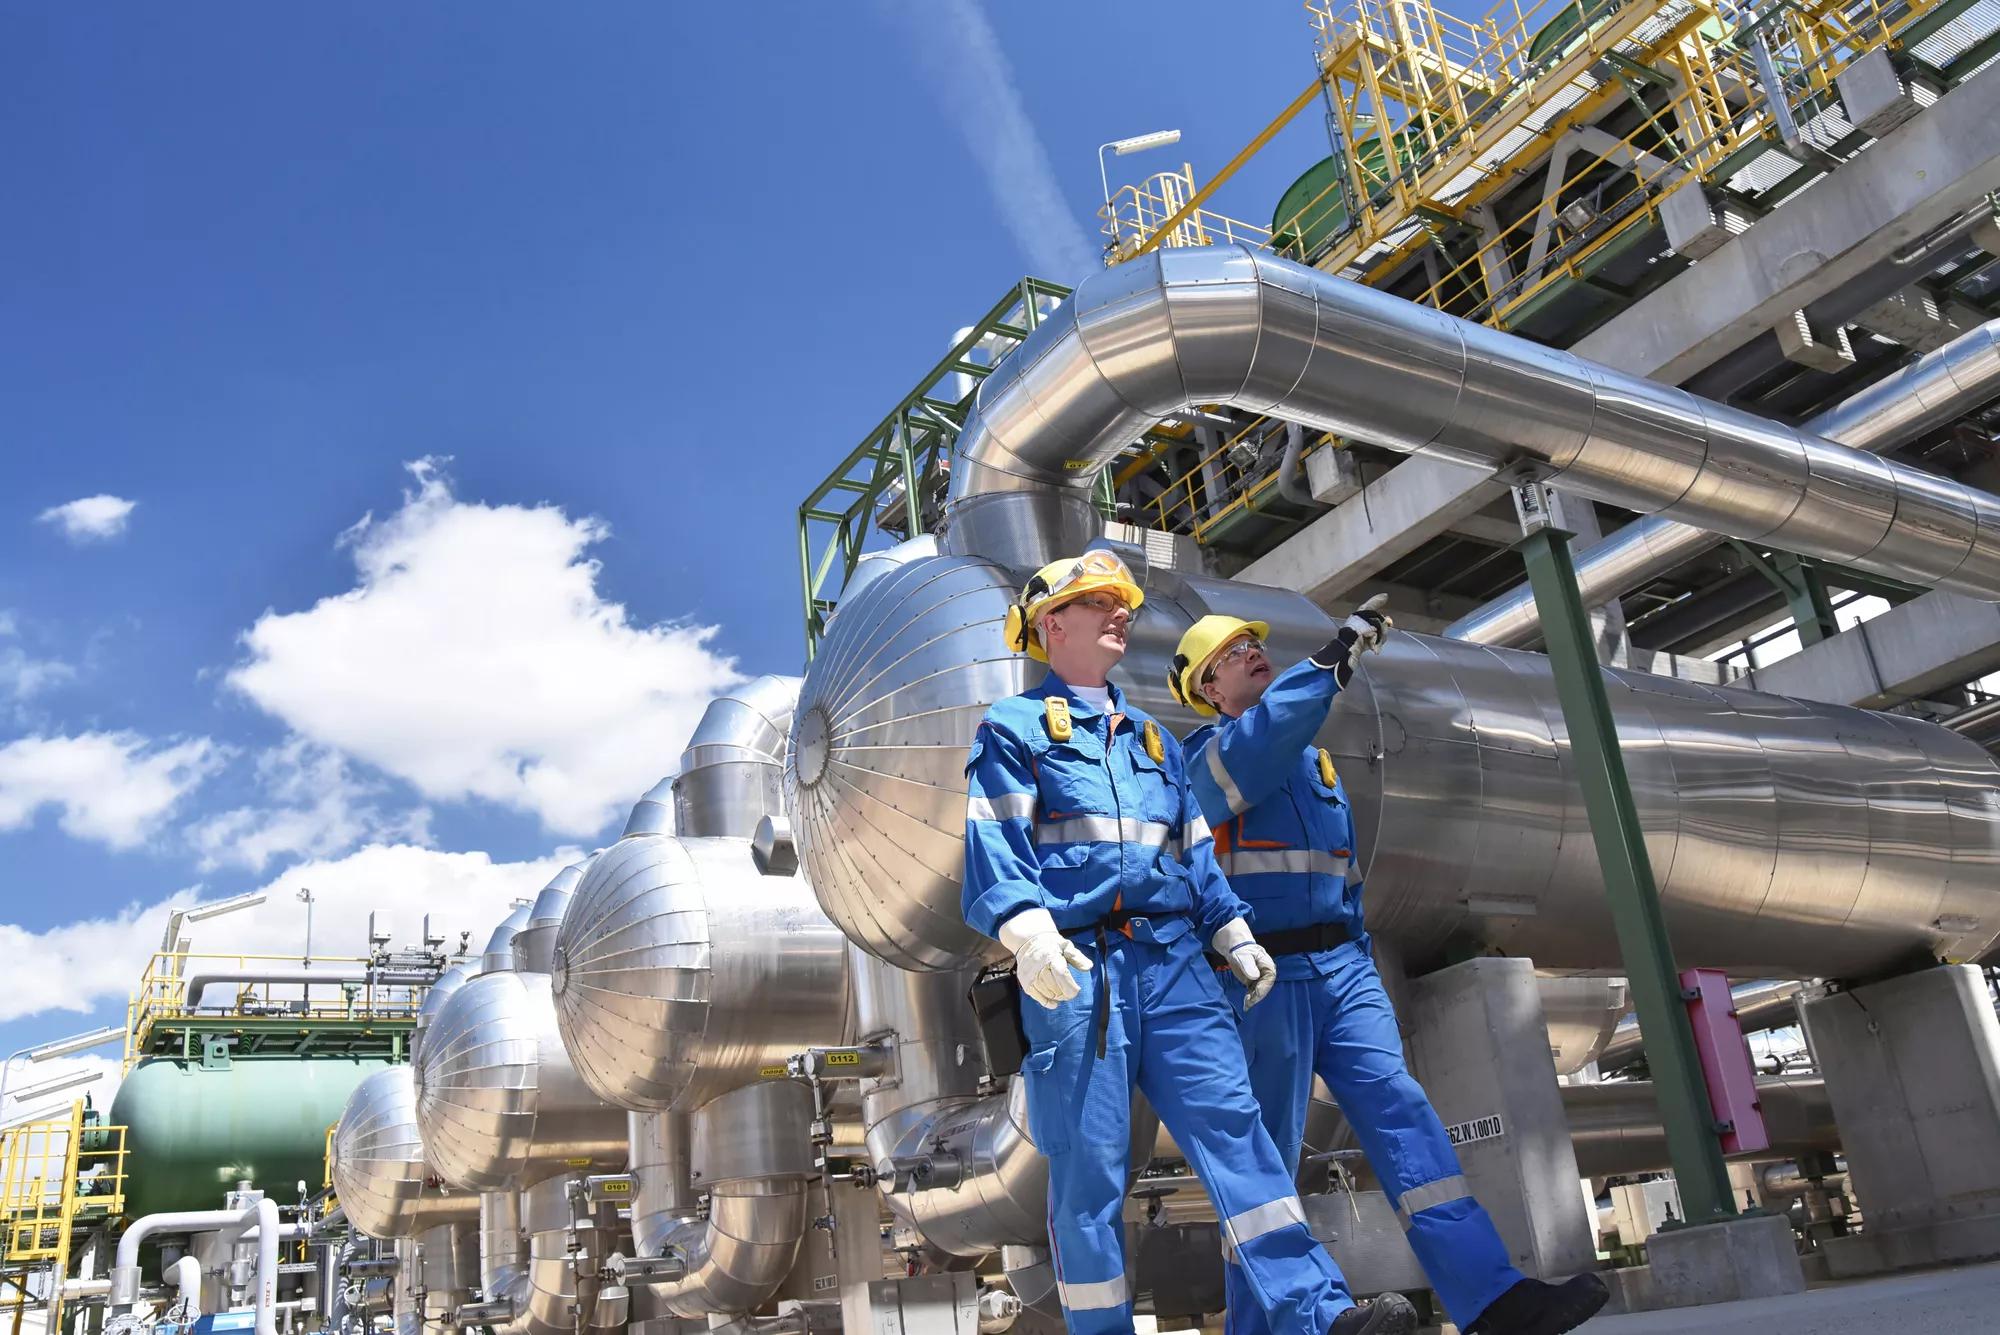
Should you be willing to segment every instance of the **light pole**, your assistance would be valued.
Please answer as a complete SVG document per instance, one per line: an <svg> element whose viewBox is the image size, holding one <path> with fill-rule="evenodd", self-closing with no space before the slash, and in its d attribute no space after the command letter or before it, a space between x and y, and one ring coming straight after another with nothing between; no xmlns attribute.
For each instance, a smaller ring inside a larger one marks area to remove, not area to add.
<svg viewBox="0 0 2000 1335"><path fill-rule="evenodd" d="M312 910L315 898L311 889L302 887L296 894L296 898L305 905L306 913L305 947L302 962L309 967L311 960L312 920Z"/></svg>
<svg viewBox="0 0 2000 1335"><path fill-rule="evenodd" d="M1108 219L1111 205L1105 156L1106 151L1121 156L1153 148L1168 146L1179 142L1182 133L1176 128L1108 142L1098 148L1101 182L1106 213Z"/></svg>
<svg viewBox="0 0 2000 1335"><path fill-rule="evenodd" d="M44 1097L95 1082L102 1077L103 1071L80 1070L12 1093L9 1098L16 1102L25 1104Z"/></svg>
<svg viewBox="0 0 2000 1335"><path fill-rule="evenodd" d="M0 1107L4 1107L6 1088L13 1063L21 1059L36 1063L86 1050L124 1037L125 1029L121 1026L107 1026L98 1030L21 1049L7 1057L6 1061L0 1064Z"/></svg>

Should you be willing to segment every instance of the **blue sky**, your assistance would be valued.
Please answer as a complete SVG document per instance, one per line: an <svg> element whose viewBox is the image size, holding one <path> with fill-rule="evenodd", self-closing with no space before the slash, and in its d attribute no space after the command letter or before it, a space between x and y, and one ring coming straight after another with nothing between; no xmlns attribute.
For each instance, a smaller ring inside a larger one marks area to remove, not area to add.
<svg viewBox="0 0 2000 1335"><path fill-rule="evenodd" d="M670 770L703 698L736 675L800 668L795 506L1006 284L1094 255L1098 142L1172 125L1187 133L1179 149L1114 162L1114 183L1190 159L1199 173L1220 165L1311 77L1312 31L1297 3L1106 5L886 0L817 5L0 5L0 158L9 165L0 333L0 948L22 966L0 999L0 1051L117 1018L168 901L273 887L270 906L213 924L204 945L295 949L300 883L322 894L321 950L352 950L369 903L485 931L510 895L533 893L565 848L600 843L649 780ZM1282 186L1326 149L1312 111L1223 198L1226 210L1265 223Z"/></svg>

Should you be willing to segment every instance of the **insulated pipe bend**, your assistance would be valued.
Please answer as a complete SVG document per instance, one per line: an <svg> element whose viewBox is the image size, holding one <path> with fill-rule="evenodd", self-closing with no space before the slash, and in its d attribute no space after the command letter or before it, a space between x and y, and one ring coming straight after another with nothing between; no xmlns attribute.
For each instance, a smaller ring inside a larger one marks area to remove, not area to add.
<svg viewBox="0 0 2000 1335"><path fill-rule="evenodd" d="M767 1303L795 1265L808 1221L807 1184L813 1172L810 1133L812 1102L803 1087L789 1082L767 1082L727 1093L693 1114L636 1114L629 1120L631 1169L638 1183L632 1218L633 1247L642 1257L676 1256L685 1266L680 1278L652 1285L645 1306L686 1319L751 1312ZM696 1172L709 1189L708 1217L696 1218Z"/></svg>
<svg viewBox="0 0 2000 1335"><path fill-rule="evenodd" d="M1240 247L1162 250L1092 276L981 385L975 411L958 438L946 546L1012 564L1035 565L1068 540L1104 464L1164 416L1201 404L1227 404L1392 448L1494 470L1521 468L1573 492L1797 552L2000 602L2000 499L1640 377L1630 376L1273 256ZM1053 532L995 515L995 500L1025 491L1071 516Z"/></svg>
<svg viewBox="0 0 2000 1335"><path fill-rule="evenodd" d="M264 1196L243 1209L160 1213L141 1217L128 1226L116 1249L110 1302L115 1312L127 1311L138 1301L140 1281L138 1261L140 1245L150 1236L164 1231L189 1232L221 1231L239 1237L251 1230L256 1230L257 1274L253 1298L256 1335L276 1335L275 1312L279 1246L281 1229L276 1201Z"/></svg>

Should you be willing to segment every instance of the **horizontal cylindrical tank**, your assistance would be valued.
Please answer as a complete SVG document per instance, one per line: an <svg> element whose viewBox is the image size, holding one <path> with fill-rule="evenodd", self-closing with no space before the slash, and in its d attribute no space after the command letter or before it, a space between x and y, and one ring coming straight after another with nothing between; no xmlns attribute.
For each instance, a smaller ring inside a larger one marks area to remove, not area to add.
<svg viewBox="0 0 2000 1335"><path fill-rule="evenodd" d="M125 1075L111 1109L111 1124L126 1127L126 1214L135 1217L152 1213L217 1207L239 1181L248 1180L278 1200L292 1199L299 1180L315 1187L323 1181L327 1130L336 1122L360 1080L388 1065L384 1059L338 1057L234 1057L210 1067L201 1061L155 1057L142 1062Z"/></svg>
<svg viewBox="0 0 2000 1335"><path fill-rule="evenodd" d="M406 1238L432 1226L477 1220L478 1195L446 1187L427 1163L416 1115L416 1098L411 1067L399 1065L371 1074L354 1089L336 1125L332 1142L332 1184L350 1220L360 1232L376 1238Z"/></svg>
<svg viewBox="0 0 2000 1335"><path fill-rule="evenodd" d="M2000 765L1967 738L1909 718L1607 669L1606 685L1678 960L1756 977L1863 976L1932 957L1978 958L2000 938ZM1434 966L1457 948L1506 951L1553 970L1617 970L1619 955L1563 717L1546 657L1399 632L1365 662L1318 738L1332 753L1353 804L1371 931L1395 943L1413 967ZM959 909L966 751L987 705L1040 679L1041 667L1005 649L1000 624L1023 575L973 557L914 560L876 577L832 618L801 694L787 772L802 863L828 915L869 952L908 968L950 968L997 947L964 926ZM1334 623L1300 595L1258 586L1156 575L1114 682L1180 733L1196 721L1162 699L1165 669L1183 627L1212 610L1271 622L1273 656L1287 666L1330 638Z"/></svg>
<svg viewBox="0 0 2000 1335"><path fill-rule="evenodd" d="M760 1077L762 1071L805 1047L841 1043L849 1008L844 941L799 876L762 874L746 839L633 835L602 852L585 876L557 935L555 993L563 1039L590 1088L611 1102L633 1109L692 1109Z"/></svg>

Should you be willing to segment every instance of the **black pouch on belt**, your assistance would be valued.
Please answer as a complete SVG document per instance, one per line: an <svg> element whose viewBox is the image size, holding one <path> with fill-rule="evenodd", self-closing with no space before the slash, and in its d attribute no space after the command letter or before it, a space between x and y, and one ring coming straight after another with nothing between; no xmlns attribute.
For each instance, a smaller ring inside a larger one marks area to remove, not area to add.
<svg viewBox="0 0 2000 1335"><path fill-rule="evenodd" d="M981 1030L991 1076L998 1077L1012 1075L1019 1071L1029 1046L1020 1017L1020 991L1014 970L1010 965L983 970L972 984L968 996Z"/></svg>

